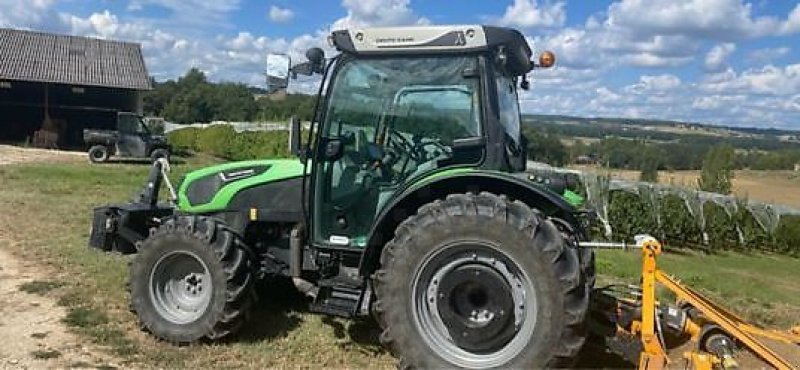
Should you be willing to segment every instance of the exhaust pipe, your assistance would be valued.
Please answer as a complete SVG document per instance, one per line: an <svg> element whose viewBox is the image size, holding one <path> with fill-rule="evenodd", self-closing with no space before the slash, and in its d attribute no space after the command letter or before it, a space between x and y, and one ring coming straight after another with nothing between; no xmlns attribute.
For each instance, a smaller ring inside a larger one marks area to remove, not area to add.
<svg viewBox="0 0 800 370"><path fill-rule="evenodd" d="M297 228L292 229L290 236L290 274L293 283L298 291L315 300L319 290L317 286L301 277L303 264L303 249L300 229L296 227Z"/></svg>

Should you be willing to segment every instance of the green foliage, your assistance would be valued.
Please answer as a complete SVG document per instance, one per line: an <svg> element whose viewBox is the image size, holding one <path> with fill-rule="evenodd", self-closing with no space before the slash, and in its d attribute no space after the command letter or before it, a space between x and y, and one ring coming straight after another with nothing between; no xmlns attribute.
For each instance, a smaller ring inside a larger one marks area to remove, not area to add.
<svg viewBox="0 0 800 370"><path fill-rule="evenodd" d="M800 256L800 216L783 216L776 230L771 233L765 231L742 201L730 217L723 207L712 202L706 202L703 206L707 244L703 237L703 231L694 217L689 211L683 199L676 195L667 195L660 198L655 208L638 195L630 192L618 190L611 193L609 204L609 218L614 234L614 240L632 240L635 235L644 233L658 237L671 247L695 249L711 252L727 250L748 251L765 251ZM654 209L659 210L658 219L654 213Z"/></svg>
<svg viewBox="0 0 800 370"><path fill-rule="evenodd" d="M702 233L695 219L689 211L684 200L676 195L668 195L660 198L660 210L661 228L660 232L663 236L667 244L671 246L696 246L702 244Z"/></svg>
<svg viewBox="0 0 800 370"><path fill-rule="evenodd" d="M727 249L739 249L739 238L736 225L723 207L712 202L704 203L704 214L706 226L705 229L711 246L714 250Z"/></svg>
<svg viewBox="0 0 800 370"><path fill-rule="evenodd" d="M589 118L525 115L523 119L524 127L534 127L563 137L597 139L592 145L570 148L573 158L582 155L593 155L601 157L603 163L610 162L610 167L619 168L637 169L632 166L620 166L618 162L610 159L626 159L625 152L630 153L629 145L645 145L662 149L663 155L662 169L675 170L701 169L703 158L711 147L722 142L732 145L736 150L736 169L791 170L796 163L800 163L800 153L796 141L784 140L785 137L798 138L797 132L784 130L749 128L721 128L694 124L664 121L605 118Z"/></svg>
<svg viewBox="0 0 800 370"><path fill-rule="evenodd" d="M167 138L170 144L178 151L187 151L192 150L196 151L198 137L202 129L194 127L187 127L172 131L167 134Z"/></svg>
<svg viewBox="0 0 800 370"><path fill-rule="evenodd" d="M645 166L640 169L640 181L654 183L658 183L658 167L652 162L647 162Z"/></svg>
<svg viewBox="0 0 800 370"><path fill-rule="evenodd" d="M774 244L771 236L761 227L756 219L750 211L745 206L743 201L738 207L733 219L733 224L738 225L742 238L741 248L745 250L770 250Z"/></svg>
<svg viewBox="0 0 800 370"><path fill-rule="evenodd" d="M176 130L168 133L167 138L172 145L180 150L204 153L231 160L242 160L286 157L290 155L288 151L288 131L265 131L236 133L230 125L213 125L202 129L192 127Z"/></svg>
<svg viewBox="0 0 800 370"><path fill-rule="evenodd" d="M783 216L775 233L775 239L776 251L793 255L800 256L800 216Z"/></svg>
<svg viewBox="0 0 800 370"><path fill-rule="evenodd" d="M523 133L528 140L527 151L528 158L534 160L557 166L563 166L569 162L569 153L558 135L547 133L540 130L529 128L524 128Z"/></svg>
<svg viewBox="0 0 800 370"><path fill-rule="evenodd" d="M265 121L284 120L294 115L307 122L312 118L315 99L312 95L290 94L281 99L267 98L256 100L252 89L243 84L226 82L214 83L208 81L204 73L193 68L176 81L172 80L160 83L154 82L154 89L143 94L144 112L149 115L162 116L169 121L177 123L203 123L217 120L232 121Z"/></svg>
<svg viewBox="0 0 800 370"><path fill-rule="evenodd" d="M154 89L144 94L144 109L147 114L161 116L170 121L177 123L209 122L215 120L244 121L253 119L258 111L258 107L252 94L246 85L231 83L210 83L202 72L193 68L184 76L175 81L154 84Z"/></svg>
<svg viewBox="0 0 800 370"><path fill-rule="evenodd" d="M609 203L609 218L614 234L614 239L625 240L632 240L635 235L646 233L649 234L658 235L659 231L655 216L650 205L635 194L623 191L615 191L611 193Z"/></svg>
<svg viewBox="0 0 800 370"><path fill-rule="evenodd" d="M311 121L313 117L314 104L316 100L314 96L299 94L290 94L282 99L261 99L257 101L258 111L257 118L261 121L275 121L286 120L292 116L296 116L302 121Z"/></svg>
<svg viewBox="0 0 800 370"><path fill-rule="evenodd" d="M701 190L723 194L730 194L732 187L735 151L733 147L727 144L723 144L713 147L706 156L703 162L702 172L698 184Z"/></svg>

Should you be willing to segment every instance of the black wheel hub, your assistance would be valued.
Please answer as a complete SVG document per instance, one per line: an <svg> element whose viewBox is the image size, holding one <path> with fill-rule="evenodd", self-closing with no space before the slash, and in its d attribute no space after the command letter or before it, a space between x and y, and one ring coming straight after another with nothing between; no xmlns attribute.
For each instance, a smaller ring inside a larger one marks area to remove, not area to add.
<svg viewBox="0 0 800 370"><path fill-rule="evenodd" d="M465 264L451 271L443 277L438 287L437 295L439 299L438 311L453 340L459 347L476 353L491 352L508 343L515 336L514 313L514 301L510 287L504 277L491 267L481 264Z"/></svg>

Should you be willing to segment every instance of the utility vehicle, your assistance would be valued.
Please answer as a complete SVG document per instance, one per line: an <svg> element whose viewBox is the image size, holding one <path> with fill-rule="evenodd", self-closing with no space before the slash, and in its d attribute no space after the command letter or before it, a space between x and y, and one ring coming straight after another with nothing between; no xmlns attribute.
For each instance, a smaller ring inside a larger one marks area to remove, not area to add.
<svg viewBox="0 0 800 370"><path fill-rule="evenodd" d="M84 142L88 148L88 156L90 161L94 163L105 162L112 156L135 158L150 158L154 160L161 158L169 158L171 149L163 136L152 134L139 115L129 112L118 112L116 119L116 130L84 129Z"/></svg>
<svg viewBox="0 0 800 370"><path fill-rule="evenodd" d="M293 148L299 148L299 159L269 159L228 163L191 172L179 183L174 204L157 202L166 162L156 162L144 191L135 202L96 208L90 246L135 254L130 271L131 306L148 332L171 343L187 343L224 338L241 328L256 298L256 280L286 276L310 299L310 311L349 317L374 315L382 329L381 341L393 351L402 366L429 368L534 368L569 365L585 342L589 294L594 283L593 251L577 247L586 236L583 214L566 200L525 176L526 140L521 134L517 87L528 89L528 72L554 64L554 55L545 51L536 63L526 40L516 29L469 25L335 30L328 39L339 54L328 59L318 47L307 52L308 61L285 70L289 57L271 56L269 69L273 82L297 74L322 74L315 111L306 145L300 145L298 121L292 123Z"/></svg>

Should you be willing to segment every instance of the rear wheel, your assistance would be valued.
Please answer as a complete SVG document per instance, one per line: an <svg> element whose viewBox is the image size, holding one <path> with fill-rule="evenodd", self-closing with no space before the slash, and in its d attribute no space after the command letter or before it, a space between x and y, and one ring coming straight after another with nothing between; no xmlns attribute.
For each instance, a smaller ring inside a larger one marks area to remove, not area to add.
<svg viewBox="0 0 800 370"><path fill-rule="evenodd" d="M109 158L109 148L103 145L94 145L89 149L88 154L89 160L93 163L99 163L106 162Z"/></svg>
<svg viewBox="0 0 800 370"><path fill-rule="evenodd" d="M582 327L588 305L588 295L581 283L581 270L577 252L571 248L553 223L521 202L512 202L491 193L450 195L447 199L423 206L418 213L405 221L397 228L395 238L387 244L381 257L381 267L375 275L376 300L375 311L384 330L381 338L401 360L401 367L440 368L536 368L569 365L583 344L585 337Z"/></svg>
<svg viewBox="0 0 800 370"><path fill-rule="evenodd" d="M138 315L142 327L161 339L178 343L189 343L204 339L219 339L238 330L248 315L255 297L252 260L240 239L223 225L211 218L199 217L181 217L170 219L143 242L131 266L130 279L131 308Z"/></svg>
<svg viewBox="0 0 800 370"><path fill-rule="evenodd" d="M165 149L156 149L152 151L150 156L151 160L155 162L156 161L161 158L165 158L168 162L170 158L170 154L169 150Z"/></svg>

